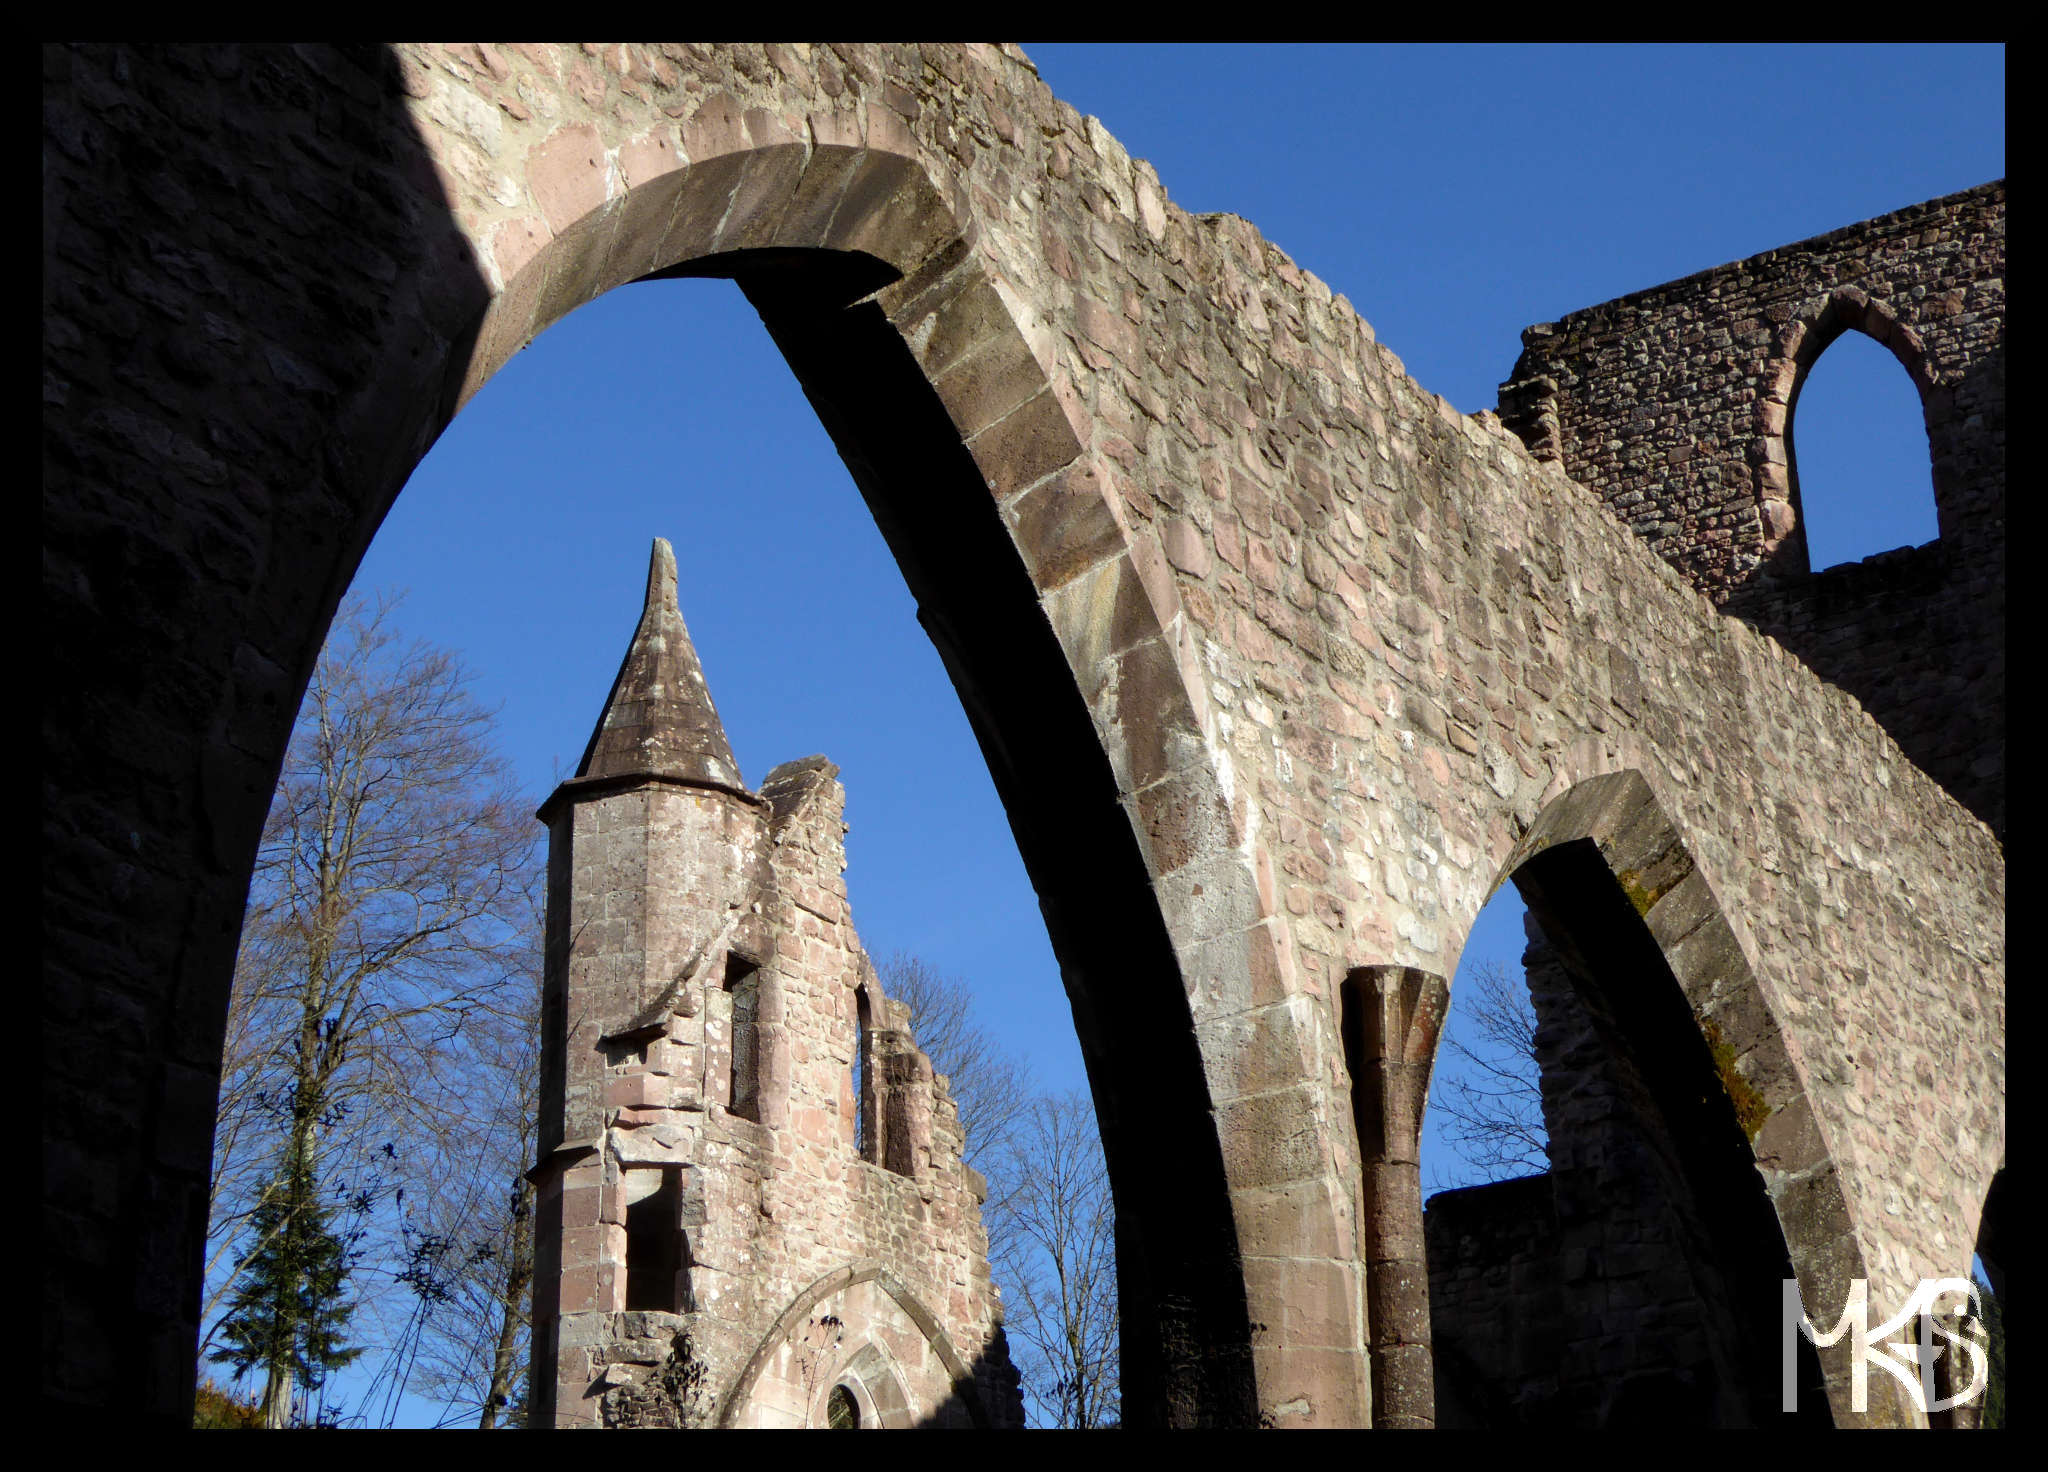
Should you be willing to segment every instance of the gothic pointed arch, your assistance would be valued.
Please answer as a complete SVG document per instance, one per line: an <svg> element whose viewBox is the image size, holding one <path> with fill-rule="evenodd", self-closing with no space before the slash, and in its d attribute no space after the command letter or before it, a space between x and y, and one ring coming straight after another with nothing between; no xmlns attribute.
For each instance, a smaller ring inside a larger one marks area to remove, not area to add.
<svg viewBox="0 0 2048 1472"><path fill-rule="evenodd" d="M722 1428L736 1427L773 1356L801 1330L817 1305L858 1285L872 1282L917 1326L950 1377L956 1397L965 1404L976 1428L987 1428L990 1418L976 1386L972 1368L961 1356L935 1315L885 1265L874 1259L863 1259L834 1270L811 1283L792 1300L759 1342L718 1408L714 1424Z"/></svg>
<svg viewBox="0 0 2048 1472"><path fill-rule="evenodd" d="M883 1345L871 1339L858 1346L832 1376L833 1388L826 1396L842 1392L854 1403L863 1425L877 1429L909 1429L916 1425L915 1412L900 1368ZM825 1418L814 1413L814 1424Z"/></svg>
<svg viewBox="0 0 2048 1472"><path fill-rule="evenodd" d="M1766 369L1756 411L1764 548L1775 564L1810 569L1794 430L1801 393L1815 364L1846 332L1862 333L1891 353L1914 386L1931 439L1945 411L1935 368L1919 332L1901 321L1893 305L1858 288L1844 286L1803 302L1776 337L1776 355ZM1933 473L1933 492L1938 520L1947 531L1954 513L1937 464Z"/></svg>
<svg viewBox="0 0 2048 1472"><path fill-rule="evenodd" d="M1814 1316L1845 1301L1852 1280L1870 1276L1838 1167L1775 1009L1682 832L1641 772L1625 770L1581 780L1546 804L1503 863L1496 884L1512 880L1550 943L1563 953L1582 999L1622 1071L1624 1093L1656 1139L1670 1189L1700 1231L1713 1280L1703 1291L1718 1301L1744 1416L1760 1422L1779 1405L1783 1379L1781 1283L1791 1274ZM1801 1340L1801 1388L1810 1400L1823 1389L1837 1423L1863 1421L1851 1408L1849 1359L1841 1343L1815 1357ZM1873 1387L1870 1418L1878 1424L1901 1422L1909 1413Z"/></svg>
<svg viewBox="0 0 2048 1472"><path fill-rule="evenodd" d="M1260 979L1290 970L1247 843L1247 794L1231 790L1204 738L1207 697L1173 577L1152 534L1133 530L1084 446L1085 425L1046 367L1043 328L974 247L976 228L956 211L957 183L931 174L908 140L871 115L862 129L813 117L808 138L759 120L736 132L682 133L683 149L647 162L621 192L590 191L528 243L499 236L502 285L484 314L467 364L450 363L444 402L459 407L524 343L595 294L627 282L667 276L730 276L749 296L841 452L903 572L978 738L1048 921L1087 1061L1120 1215L1124 1300L1155 1307L1171 1326L1133 1346L1123 1367L1132 1402L1173 1418L1243 1424L1256 1418L1245 1261L1265 1259L1261 1287L1303 1271L1270 1214L1235 1205L1314 1173L1321 1146L1275 1160L1262 1153L1274 1081L1247 1076L1215 1041L1252 1023L1312 1119L1319 1037L1281 994L1258 995ZM1341 1205L1325 1199L1321 1237L1341 1241ZM724 115L715 96L698 115Z"/></svg>

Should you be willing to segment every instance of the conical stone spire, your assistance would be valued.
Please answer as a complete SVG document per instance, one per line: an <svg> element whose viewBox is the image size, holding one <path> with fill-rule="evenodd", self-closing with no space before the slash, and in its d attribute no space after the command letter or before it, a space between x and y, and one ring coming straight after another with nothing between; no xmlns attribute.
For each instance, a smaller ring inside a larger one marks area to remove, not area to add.
<svg viewBox="0 0 2048 1472"><path fill-rule="evenodd" d="M657 537L653 545L642 617L576 775L578 779L642 776L663 777L745 791L727 737L710 696L696 652L678 608L676 563L670 543Z"/></svg>

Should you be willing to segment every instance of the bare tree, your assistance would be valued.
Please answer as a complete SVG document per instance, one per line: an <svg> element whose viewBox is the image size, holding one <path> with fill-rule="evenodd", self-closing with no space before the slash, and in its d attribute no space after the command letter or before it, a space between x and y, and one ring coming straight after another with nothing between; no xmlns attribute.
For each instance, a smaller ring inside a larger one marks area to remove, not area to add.
<svg viewBox="0 0 2048 1472"><path fill-rule="evenodd" d="M450 1418L474 1419L480 1430L517 1423L530 1346L534 1192L524 1173L533 1156L538 1112L539 980L537 969L523 995L527 1004L504 1019L491 1018L469 1030L465 1051L472 1064L465 1116L435 1137L425 1172L409 1172L417 1184L402 1232L408 1256L400 1276L415 1296L417 1334L411 1339L406 1381L411 1389L450 1407Z"/></svg>
<svg viewBox="0 0 2048 1472"><path fill-rule="evenodd" d="M437 1140L462 1113L471 1080L468 1035L520 1007L520 977L528 972L536 840L526 803L492 744L494 716L470 697L466 670L448 652L399 643L388 599L342 607L305 697L265 828L238 955L217 1132L210 1230L214 1284L207 1312L212 1314L265 1243L252 1240L251 1223L278 1224L341 1198L361 1223L383 1198L399 1201L397 1141ZM264 1398L274 1422L292 1398L291 1370L273 1357Z"/></svg>
<svg viewBox="0 0 2048 1472"><path fill-rule="evenodd" d="M1009 1141L1003 1171L1005 1190L990 1193L989 1212L992 1267L1007 1287L1006 1325L1027 1398L1040 1424L1067 1430L1115 1425L1120 1419L1118 1310L1113 1205L1094 1112L1084 1095L1070 1093L1037 1099Z"/></svg>
<svg viewBox="0 0 2048 1472"><path fill-rule="evenodd" d="M1459 1180L1440 1182L1437 1187L1476 1184L1547 1171L1549 1164L1535 1045L1536 1015L1521 971L1494 960L1480 964L1460 983L1442 1045L1449 1058L1439 1057L1432 1108L1446 1118L1445 1134L1464 1167Z"/></svg>

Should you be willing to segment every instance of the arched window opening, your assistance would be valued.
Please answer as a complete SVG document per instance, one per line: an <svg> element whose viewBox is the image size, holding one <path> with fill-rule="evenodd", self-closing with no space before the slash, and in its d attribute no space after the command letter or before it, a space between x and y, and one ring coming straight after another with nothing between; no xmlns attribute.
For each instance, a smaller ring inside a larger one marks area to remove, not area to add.
<svg viewBox="0 0 2048 1472"><path fill-rule="evenodd" d="M1920 546L1939 537L1924 410L1915 384L1890 351L1862 332L1848 329L1829 345L1800 382L1788 414L1784 440L1794 503L1805 537L1809 567L1815 572L1903 547Z"/></svg>
<svg viewBox="0 0 2048 1472"><path fill-rule="evenodd" d="M728 955L724 988L730 998L730 1084L727 1104L731 1113L759 1123L759 967L736 953Z"/></svg>
<svg viewBox="0 0 2048 1472"><path fill-rule="evenodd" d="M681 1267L680 1172L659 1170L630 1170L625 1173L626 1217L626 1310L677 1312L678 1308L678 1275Z"/></svg>
<svg viewBox="0 0 2048 1472"><path fill-rule="evenodd" d="M826 1413L827 1428L837 1430L861 1429L861 1419L858 1405L850 1389L842 1384L834 1387L827 1400Z"/></svg>

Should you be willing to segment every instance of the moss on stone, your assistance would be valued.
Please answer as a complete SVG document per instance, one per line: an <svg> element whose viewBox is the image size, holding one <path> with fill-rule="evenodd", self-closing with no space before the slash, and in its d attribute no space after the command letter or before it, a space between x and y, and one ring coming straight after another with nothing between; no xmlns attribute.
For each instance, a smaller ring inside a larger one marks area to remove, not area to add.
<svg viewBox="0 0 2048 1472"><path fill-rule="evenodd" d="M1624 869L1617 872L1617 879L1639 916L1646 917L1656 902L1665 893L1665 889L1646 886L1642 881L1642 876L1634 869Z"/></svg>
<svg viewBox="0 0 2048 1472"><path fill-rule="evenodd" d="M1752 1087L1736 1068L1734 1047L1724 1039L1718 1027L1711 1019L1700 1018L1700 1024L1724 1091L1734 1106L1738 1122L1752 1144L1773 1111L1762 1095Z"/></svg>

